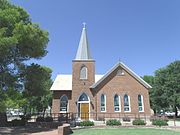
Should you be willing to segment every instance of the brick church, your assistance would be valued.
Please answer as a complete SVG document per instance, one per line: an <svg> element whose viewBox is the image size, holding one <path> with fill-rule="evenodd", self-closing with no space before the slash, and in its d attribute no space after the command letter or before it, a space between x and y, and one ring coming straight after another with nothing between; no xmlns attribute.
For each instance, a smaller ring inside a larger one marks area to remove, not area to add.
<svg viewBox="0 0 180 135"><path fill-rule="evenodd" d="M95 71L95 60L91 56L87 36L86 29L84 25L82 32L76 56L74 60L72 60L72 74L58 74L51 88L52 93L53 91L52 113L74 113L79 120L89 119L90 120L100 120L104 117L109 117L110 114L112 118L113 117L125 115L128 116L135 115L139 115L150 116L150 110L149 95L148 90L152 87L147 83L134 72L123 63L119 62L112 67L108 72L103 75L97 75Z"/></svg>

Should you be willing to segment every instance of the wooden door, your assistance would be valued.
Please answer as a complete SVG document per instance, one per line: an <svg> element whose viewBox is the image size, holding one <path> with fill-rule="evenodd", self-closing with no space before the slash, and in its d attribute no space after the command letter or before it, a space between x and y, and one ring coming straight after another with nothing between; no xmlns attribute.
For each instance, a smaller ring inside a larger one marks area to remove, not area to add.
<svg viewBox="0 0 180 135"><path fill-rule="evenodd" d="M89 120L89 103L81 103L81 119L84 120Z"/></svg>

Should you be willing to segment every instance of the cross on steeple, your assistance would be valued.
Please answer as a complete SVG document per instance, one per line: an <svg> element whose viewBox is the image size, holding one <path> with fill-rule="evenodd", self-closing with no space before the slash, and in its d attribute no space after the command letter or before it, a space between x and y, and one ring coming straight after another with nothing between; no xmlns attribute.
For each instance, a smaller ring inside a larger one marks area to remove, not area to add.
<svg viewBox="0 0 180 135"><path fill-rule="evenodd" d="M83 22L83 28L86 28L86 24L87 23Z"/></svg>
<svg viewBox="0 0 180 135"><path fill-rule="evenodd" d="M83 22L83 27L80 40L79 45L76 56L75 60L92 60L92 57L91 56L89 47L88 42L86 30L86 24L87 23Z"/></svg>

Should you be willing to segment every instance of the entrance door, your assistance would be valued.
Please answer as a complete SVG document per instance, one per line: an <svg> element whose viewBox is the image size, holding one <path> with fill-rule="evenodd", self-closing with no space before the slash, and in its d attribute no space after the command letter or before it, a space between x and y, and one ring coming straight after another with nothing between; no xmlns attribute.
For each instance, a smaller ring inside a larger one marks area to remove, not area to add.
<svg viewBox="0 0 180 135"><path fill-rule="evenodd" d="M81 115L81 119L84 120L89 120L89 103L81 103L80 105Z"/></svg>

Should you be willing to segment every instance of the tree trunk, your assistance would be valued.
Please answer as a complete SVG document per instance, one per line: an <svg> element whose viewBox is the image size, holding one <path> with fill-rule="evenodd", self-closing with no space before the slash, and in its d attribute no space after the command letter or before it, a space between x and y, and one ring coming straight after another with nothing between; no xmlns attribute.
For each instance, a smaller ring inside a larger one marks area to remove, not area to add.
<svg viewBox="0 0 180 135"><path fill-rule="evenodd" d="M178 111L176 105L174 109L175 111L175 115L177 119L178 113Z"/></svg>
<svg viewBox="0 0 180 135"><path fill-rule="evenodd" d="M43 108L43 118L45 115L46 108Z"/></svg>
<svg viewBox="0 0 180 135"><path fill-rule="evenodd" d="M7 126L7 116L5 112L0 112L0 127L5 126Z"/></svg>

